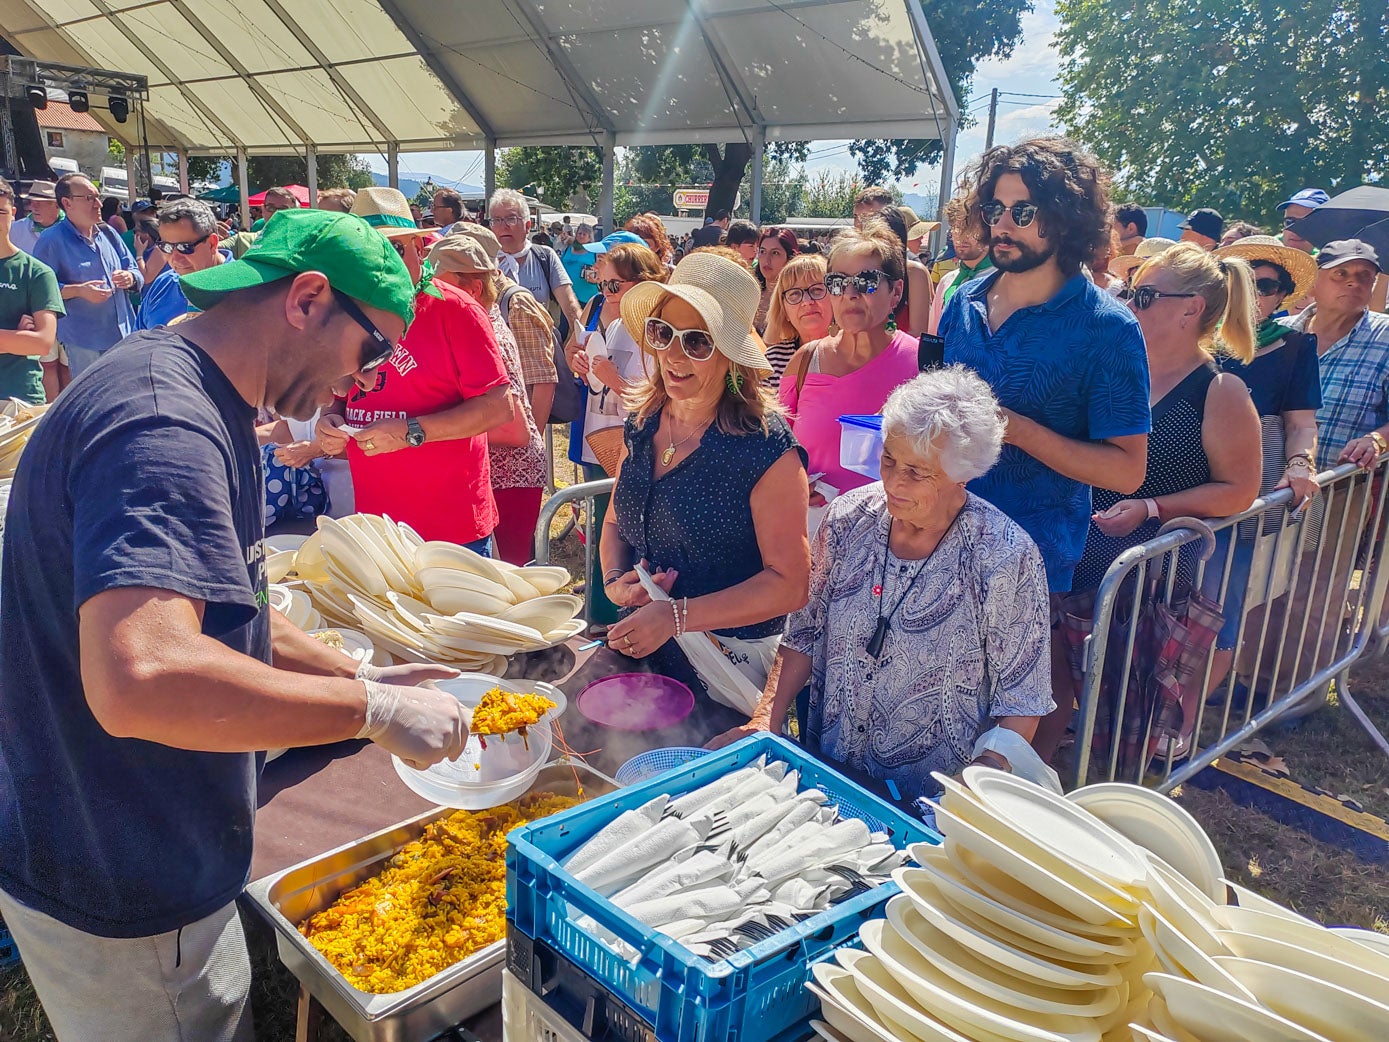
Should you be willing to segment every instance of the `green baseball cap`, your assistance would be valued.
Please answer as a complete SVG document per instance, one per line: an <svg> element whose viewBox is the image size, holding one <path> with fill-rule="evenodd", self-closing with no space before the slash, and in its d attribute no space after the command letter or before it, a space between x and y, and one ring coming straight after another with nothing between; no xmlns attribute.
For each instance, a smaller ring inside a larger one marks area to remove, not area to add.
<svg viewBox="0 0 1389 1042"><path fill-rule="evenodd" d="M274 282L306 271L322 272L333 288L362 303L400 317L408 325L412 319L416 288L404 263L388 240L356 215L313 209L286 209L273 214L251 248L240 258L180 277L180 285L193 307L206 311L232 292Z"/></svg>

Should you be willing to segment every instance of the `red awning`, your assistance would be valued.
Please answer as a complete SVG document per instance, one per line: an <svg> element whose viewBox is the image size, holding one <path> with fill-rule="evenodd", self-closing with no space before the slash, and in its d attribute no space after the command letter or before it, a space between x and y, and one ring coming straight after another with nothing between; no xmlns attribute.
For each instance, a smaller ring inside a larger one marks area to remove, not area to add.
<svg viewBox="0 0 1389 1042"><path fill-rule="evenodd" d="M300 207L310 207L309 188L301 185L293 184L281 187L288 189L298 199ZM263 191L250 197L248 201L249 205L258 207L263 205L266 193Z"/></svg>

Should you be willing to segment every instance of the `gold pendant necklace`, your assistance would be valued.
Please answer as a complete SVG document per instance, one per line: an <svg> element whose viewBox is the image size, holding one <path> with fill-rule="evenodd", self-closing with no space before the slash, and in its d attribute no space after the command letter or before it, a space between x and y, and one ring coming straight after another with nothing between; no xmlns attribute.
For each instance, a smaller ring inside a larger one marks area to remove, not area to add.
<svg viewBox="0 0 1389 1042"><path fill-rule="evenodd" d="M661 465L666 467L670 465L678 449L692 438L701 433L708 425L707 421L678 442L674 441L673 432L671 436L671 440L668 446L663 452L661 458Z"/></svg>

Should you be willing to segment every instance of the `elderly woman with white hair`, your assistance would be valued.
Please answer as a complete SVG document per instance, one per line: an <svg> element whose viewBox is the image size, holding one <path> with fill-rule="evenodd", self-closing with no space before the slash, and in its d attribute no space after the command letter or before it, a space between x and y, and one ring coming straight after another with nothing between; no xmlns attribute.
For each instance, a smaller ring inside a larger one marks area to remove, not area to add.
<svg viewBox="0 0 1389 1042"><path fill-rule="evenodd" d="M716 745L758 730L780 731L789 706L808 685L808 699L800 701L801 739L816 754L897 786L907 800L936 790L931 771L954 774L973 761L1011 770L1007 750L1020 750L1054 706L1050 689L1048 584L1039 551L1022 529L994 506L966 491L966 483L988 471L999 455L1005 422L988 386L970 370L957 366L922 374L894 390L883 408L882 480L836 498L814 540L809 603L788 619L778 684L761 702L750 724L722 735ZM1013 733L1000 740L979 741L992 728Z"/></svg>

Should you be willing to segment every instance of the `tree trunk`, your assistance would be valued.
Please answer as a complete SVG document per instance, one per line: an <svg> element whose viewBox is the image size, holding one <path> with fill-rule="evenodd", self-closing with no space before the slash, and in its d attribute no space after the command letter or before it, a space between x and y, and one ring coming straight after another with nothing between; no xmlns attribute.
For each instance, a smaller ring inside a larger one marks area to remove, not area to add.
<svg viewBox="0 0 1389 1042"><path fill-rule="evenodd" d="M752 156L752 146L744 141L725 144L720 155L719 145L704 145L704 153L715 170L705 214L710 217L725 209L731 213L741 184Z"/></svg>

